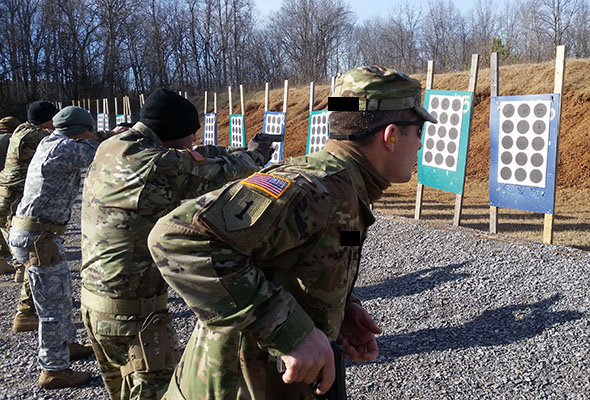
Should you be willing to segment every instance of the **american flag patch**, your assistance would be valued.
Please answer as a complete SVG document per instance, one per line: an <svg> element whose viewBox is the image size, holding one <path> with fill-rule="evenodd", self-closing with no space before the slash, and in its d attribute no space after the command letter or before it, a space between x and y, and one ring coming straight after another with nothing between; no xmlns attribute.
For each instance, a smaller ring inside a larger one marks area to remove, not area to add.
<svg viewBox="0 0 590 400"><path fill-rule="evenodd" d="M268 174L259 173L255 173L240 183L251 186L256 187L260 189L269 194L275 198L279 198L286 190L291 184L288 180L275 176Z"/></svg>

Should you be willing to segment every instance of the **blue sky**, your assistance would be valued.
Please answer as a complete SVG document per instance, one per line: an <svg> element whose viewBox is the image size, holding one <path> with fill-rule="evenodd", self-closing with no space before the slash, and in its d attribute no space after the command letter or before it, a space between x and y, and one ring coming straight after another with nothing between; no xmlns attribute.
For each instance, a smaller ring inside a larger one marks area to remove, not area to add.
<svg viewBox="0 0 590 400"><path fill-rule="evenodd" d="M403 4L405 0L346 0L350 5L352 10L356 13L359 22L377 15L383 16L389 14L395 4ZM283 0L254 0L255 5L259 11L261 16L266 16L271 12L279 9ZM462 13L469 12L475 0L450 0ZM426 8L433 0L407 0L412 4L420 5L422 8Z"/></svg>

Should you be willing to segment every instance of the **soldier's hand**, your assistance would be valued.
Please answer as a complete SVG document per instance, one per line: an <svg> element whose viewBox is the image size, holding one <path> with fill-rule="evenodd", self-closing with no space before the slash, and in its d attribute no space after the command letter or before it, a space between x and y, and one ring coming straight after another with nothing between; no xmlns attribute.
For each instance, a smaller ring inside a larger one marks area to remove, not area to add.
<svg viewBox="0 0 590 400"><path fill-rule="evenodd" d="M377 357L379 353L375 335L382 332L365 309L357 303L351 302L348 306L346 312L340 331L339 337L342 343L342 346L348 358L356 362L371 361Z"/></svg>
<svg viewBox="0 0 590 400"><path fill-rule="evenodd" d="M321 376L321 380L316 390L316 394L322 394L329 390L335 378L334 356L327 336L320 330L314 327L312 331L295 349L281 357L286 369L282 377L283 381L288 384L295 382L304 382L308 384L314 384Z"/></svg>
<svg viewBox="0 0 590 400"><path fill-rule="evenodd" d="M264 160L264 164L268 163L270 160L274 151L273 143L269 140L260 137L260 136L256 136L251 139L247 146L247 150L256 150L260 152L263 156Z"/></svg>

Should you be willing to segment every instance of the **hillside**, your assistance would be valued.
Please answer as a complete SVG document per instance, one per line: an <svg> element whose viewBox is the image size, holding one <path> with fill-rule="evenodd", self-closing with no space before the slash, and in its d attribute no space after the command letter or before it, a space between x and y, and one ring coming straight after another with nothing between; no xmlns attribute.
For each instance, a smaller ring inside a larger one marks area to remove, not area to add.
<svg viewBox="0 0 590 400"><path fill-rule="evenodd" d="M557 183L558 188L590 188L590 130L585 121L590 119L590 59L567 59L566 65L558 160ZM467 180L487 181L489 170L489 139L490 71L488 67L479 70L467 167ZM522 64L500 67L500 95L517 95L549 93L553 92L554 76L554 62L539 64ZM309 86L289 88L285 150L285 157L305 154L308 121L309 99ZM264 92L246 93L247 99L245 107L247 135L248 139L261 130L264 110ZM469 79L469 71L460 73L435 75L433 88L447 90L467 90ZM218 140L221 145L229 145L229 117L227 103L227 94L219 96L218 115ZM283 101L283 87L270 91L269 111L282 111ZM327 109L328 85L316 86L315 95L315 109ZM234 93L234 112L239 112L239 101ZM425 73L413 76L425 84Z"/></svg>

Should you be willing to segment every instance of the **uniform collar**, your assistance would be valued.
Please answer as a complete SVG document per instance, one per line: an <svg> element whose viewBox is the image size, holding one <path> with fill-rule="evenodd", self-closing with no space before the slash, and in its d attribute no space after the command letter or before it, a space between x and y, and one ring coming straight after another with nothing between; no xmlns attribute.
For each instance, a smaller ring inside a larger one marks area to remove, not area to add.
<svg viewBox="0 0 590 400"><path fill-rule="evenodd" d="M163 142L151 128L141 122L136 122L134 126L131 129L138 132L142 135L152 140L157 144L163 146L165 146Z"/></svg>

